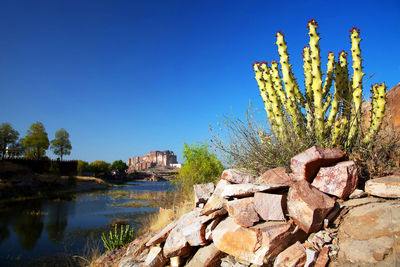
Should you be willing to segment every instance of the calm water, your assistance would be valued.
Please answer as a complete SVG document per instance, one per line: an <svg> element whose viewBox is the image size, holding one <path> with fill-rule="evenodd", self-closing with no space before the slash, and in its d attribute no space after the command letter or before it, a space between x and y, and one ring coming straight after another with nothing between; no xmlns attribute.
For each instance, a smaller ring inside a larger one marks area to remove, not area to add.
<svg viewBox="0 0 400 267"><path fill-rule="evenodd" d="M69 196L64 199L53 200L45 199L32 200L4 205L0 211L0 266L65 266L73 256L84 256L88 247L98 246L102 250L104 250L100 237L101 233L110 230L109 223L117 219L129 220L130 225L139 228L142 218L159 210L153 207L141 207L137 208L120 206L118 205L133 201L124 197L118 198L110 192L124 190L132 194L146 192L156 192L171 191L172 189L167 182L132 182L123 186L119 186L109 190ZM145 200L136 200L140 202Z"/></svg>

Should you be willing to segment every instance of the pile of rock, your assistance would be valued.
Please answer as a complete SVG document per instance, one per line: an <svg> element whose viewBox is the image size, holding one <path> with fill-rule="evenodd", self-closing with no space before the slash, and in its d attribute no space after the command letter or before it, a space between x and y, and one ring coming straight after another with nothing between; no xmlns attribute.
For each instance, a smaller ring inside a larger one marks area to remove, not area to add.
<svg viewBox="0 0 400 267"><path fill-rule="evenodd" d="M357 165L352 161L345 161L342 150L313 147L291 158L291 173L287 173L283 167L270 170L259 177L238 170L230 169L224 171L215 189L213 183L194 186L195 196L195 209L170 224L154 236L143 236L130 245L123 260L117 266L163 266L169 263L170 266L226 266L325 266L329 260L337 256L339 248L337 242L337 227L345 209L351 206L363 205L362 201L344 206L344 199L361 197L366 193L356 189L358 180ZM367 193L380 196L381 191L392 197L396 194L396 189L382 190L382 183L376 179L366 184ZM398 191L396 197L400 196Z"/></svg>

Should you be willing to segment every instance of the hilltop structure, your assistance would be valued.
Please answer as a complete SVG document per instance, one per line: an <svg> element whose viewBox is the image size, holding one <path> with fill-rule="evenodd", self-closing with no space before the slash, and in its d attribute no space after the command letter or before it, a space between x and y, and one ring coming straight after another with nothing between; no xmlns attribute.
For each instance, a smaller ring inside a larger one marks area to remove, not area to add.
<svg viewBox="0 0 400 267"><path fill-rule="evenodd" d="M173 151L165 150L167 151L153 151L143 156L132 157L127 160L127 164L129 168L129 171L138 170L136 171L157 167L173 167L175 168L180 166L177 161L177 157Z"/></svg>

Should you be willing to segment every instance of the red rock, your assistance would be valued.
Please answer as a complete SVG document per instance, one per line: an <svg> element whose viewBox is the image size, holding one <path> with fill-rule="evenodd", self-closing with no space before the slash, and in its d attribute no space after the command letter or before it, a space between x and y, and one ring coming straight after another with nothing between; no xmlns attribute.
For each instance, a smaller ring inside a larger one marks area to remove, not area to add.
<svg viewBox="0 0 400 267"><path fill-rule="evenodd" d="M380 197L395 198L399 198L400 196L400 175L392 175L390 176L389 176L368 180L365 185L365 192L372 195Z"/></svg>
<svg viewBox="0 0 400 267"><path fill-rule="evenodd" d="M228 170L224 170L222 174L221 179L229 181L231 183L237 184L248 183L253 183L255 180L256 176L250 173L242 171L235 169L226 169Z"/></svg>
<svg viewBox="0 0 400 267"><path fill-rule="evenodd" d="M218 183L213 193L209 199L201 212L201 215L208 215L217 210L222 209L224 204L226 203L226 199L224 199L221 195L223 191L224 187L230 184L228 181L221 179Z"/></svg>
<svg viewBox="0 0 400 267"><path fill-rule="evenodd" d="M150 250L149 254L148 254L144 263L139 266L144 267L156 267L163 266L166 264L167 260L168 259L164 257L161 247L152 247Z"/></svg>
<svg viewBox="0 0 400 267"><path fill-rule="evenodd" d="M170 233L167 238L165 243L163 249L164 256L168 258L176 256L182 256L186 255L190 252L191 248L188 243L185 237L179 228L174 228Z"/></svg>
<svg viewBox="0 0 400 267"><path fill-rule="evenodd" d="M316 188L325 193L336 196L342 199L346 199L356 188L358 181L358 175L357 168L356 164L352 161L344 161L346 162L341 162L331 167L325 167L320 169L312 184Z"/></svg>
<svg viewBox="0 0 400 267"><path fill-rule="evenodd" d="M220 222L216 228L212 232L213 238L213 242L217 249L221 251L244 260L261 265L263 263L263 259L265 255L262 250L260 254L258 250L260 247L260 239L259 231L250 228L246 228L239 225L234 222L233 218L228 217L224 220Z"/></svg>
<svg viewBox="0 0 400 267"><path fill-rule="evenodd" d="M304 266L306 261L306 253L305 249L301 243L300 242L296 242L296 243L289 247L279 254L275 260L274 265L274 267L279 267L300 266Z"/></svg>
<svg viewBox="0 0 400 267"><path fill-rule="evenodd" d="M255 193L254 198L254 204L256 212L260 215L261 218L267 221L285 220L284 211L286 208L286 196L282 195L263 193Z"/></svg>
<svg viewBox="0 0 400 267"><path fill-rule="evenodd" d="M160 243L165 242L169 234L172 230L177 225L177 221L174 221L169 224L162 230L157 234L150 239L146 244L147 247L153 246Z"/></svg>
<svg viewBox="0 0 400 267"><path fill-rule="evenodd" d="M257 178L255 183L260 184L284 184L289 186L294 183L294 182L291 176L287 173L286 174L286 169L283 167L279 167L277 168L271 169L265 172L259 177Z"/></svg>
<svg viewBox="0 0 400 267"><path fill-rule="evenodd" d="M221 196L225 198L234 197L240 197L253 196L255 192L268 192L280 189L281 189L289 187L287 185L279 184L266 184L262 185L248 184L232 184L230 185L226 185L223 190L221 194Z"/></svg>
<svg viewBox="0 0 400 267"><path fill-rule="evenodd" d="M355 189L349 196L349 199L355 199L365 197L367 196L367 192L366 194L363 190L359 189Z"/></svg>
<svg viewBox="0 0 400 267"><path fill-rule="evenodd" d="M219 262L224 253L223 253L215 247L215 245L211 243L211 244L205 247L200 248L189 262L184 266L187 267L205 267L220 266Z"/></svg>
<svg viewBox="0 0 400 267"><path fill-rule="evenodd" d="M232 218L229 217L219 223L212 233L215 246L221 251L245 261L258 265L263 265L265 261L273 257L293 242L294 243L296 238L305 238L305 235L299 235L300 232L305 233L300 230L297 231L293 223L279 222L268 222L254 227L246 228L236 224Z"/></svg>
<svg viewBox="0 0 400 267"><path fill-rule="evenodd" d="M263 234L263 241L268 241L268 251L266 254L266 259L272 258L291 245L298 241L302 242L307 238L307 234L294 224L293 221L286 222L280 221L272 221L257 225L252 228L261 230Z"/></svg>
<svg viewBox="0 0 400 267"><path fill-rule="evenodd" d="M329 249L328 247L324 247L320 252L316 262L314 266L315 267L324 267L328 264L329 260Z"/></svg>
<svg viewBox="0 0 400 267"><path fill-rule="evenodd" d="M240 225L245 227L249 227L253 225L254 223L259 221L259 217L254 207L254 198L242 198L244 199L239 199L227 202L227 209L230 217L232 217L236 223Z"/></svg>
<svg viewBox="0 0 400 267"><path fill-rule="evenodd" d="M293 173L294 180L306 180L312 182L320 167L325 167L330 166L341 160L345 155L341 150L336 148L332 149L328 148L322 148L314 146L295 156L291 160L291 169Z"/></svg>
<svg viewBox="0 0 400 267"><path fill-rule="evenodd" d="M288 199L287 204L289 215L295 222L299 227L307 233L314 232L320 229L322 225L324 219L329 212L335 205L335 201L314 187L310 185L307 181L301 180L292 185L289 190L288 195Z"/></svg>
<svg viewBox="0 0 400 267"><path fill-rule="evenodd" d="M194 187L195 201L195 206L197 207L202 203L206 203L207 201L211 196L213 192L215 187L213 183L209 183L205 184L197 184L192 187Z"/></svg>

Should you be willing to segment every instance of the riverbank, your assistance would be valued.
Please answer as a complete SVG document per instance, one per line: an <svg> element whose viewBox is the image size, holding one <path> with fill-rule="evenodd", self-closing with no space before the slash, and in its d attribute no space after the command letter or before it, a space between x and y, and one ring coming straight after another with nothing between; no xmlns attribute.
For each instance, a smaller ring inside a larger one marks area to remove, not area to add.
<svg viewBox="0 0 400 267"><path fill-rule="evenodd" d="M40 198L46 197L53 198L59 196L68 194L98 190L103 190L113 186L112 184L102 179L94 177L76 176L59 176L51 174L33 174L23 177L18 177L10 179L0 179L0 203L4 202Z"/></svg>

